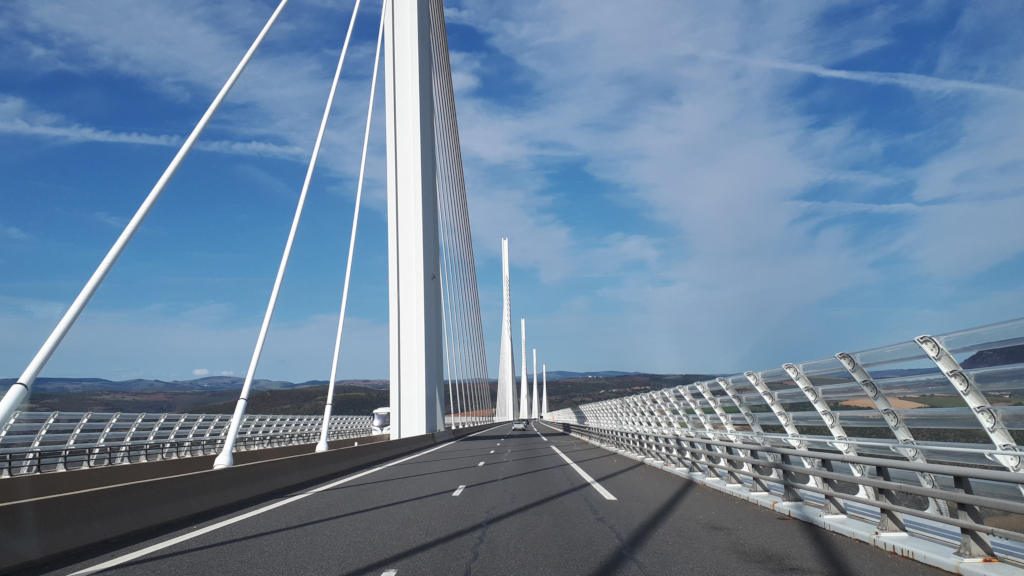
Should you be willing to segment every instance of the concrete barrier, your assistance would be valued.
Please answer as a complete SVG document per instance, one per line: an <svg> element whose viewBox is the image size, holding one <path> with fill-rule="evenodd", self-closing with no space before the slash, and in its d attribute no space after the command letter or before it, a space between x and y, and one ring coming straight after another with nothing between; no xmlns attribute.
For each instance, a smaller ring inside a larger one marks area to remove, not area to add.
<svg viewBox="0 0 1024 576"><path fill-rule="evenodd" d="M19 501L119 484L178 475L212 469L215 454L171 459L150 462L105 466L61 472L51 472L0 479L0 503ZM256 450L235 452L235 464L244 464L313 452L316 444L301 444ZM329 449L348 447L356 444L367 444L389 440L387 435L373 436L335 440L329 443Z"/></svg>
<svg viewBox="0 0 1024 576"><path fill-rule="evenodd" d="M217 471L206 470L22 500L0 504L0 573L7 573L58 560L64 556L84 551L115 539L128 539L203 515L237 509L273 494L320 482L427 448L432 445L485 429L479 427L330 450L322 453L309 453L238 465Z"/></svg>

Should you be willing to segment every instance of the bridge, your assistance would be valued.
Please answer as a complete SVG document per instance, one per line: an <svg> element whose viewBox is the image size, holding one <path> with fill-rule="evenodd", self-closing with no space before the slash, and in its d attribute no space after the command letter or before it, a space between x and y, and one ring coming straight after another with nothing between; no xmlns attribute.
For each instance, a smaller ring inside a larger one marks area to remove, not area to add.
<svg viewBox="0 0 1024 576"><path fill-rule="evenodd" d="M34 384L289 3L281 0L124 230L0 404L0 571L5 573L88 574L589 574L1024 574L1024 462L1019 444L1024 424L1024 318L937 335L917 335L881 348L842 350L819 360L780 359L777 367L712 377L576 406L548 406L547 363L528 344L524 317L515 344L509 267L511 239L502 238L502 313L496 390L491 388L442 0L384 0L378 22L357 189L327 395L322 416L249 414L248 404L362 2L355 2L248 369L233 414L34 412L25 409ZM334 411L334 390L343 364L343 339L378 76L382 66L386 107L390 422Z"/></svg>

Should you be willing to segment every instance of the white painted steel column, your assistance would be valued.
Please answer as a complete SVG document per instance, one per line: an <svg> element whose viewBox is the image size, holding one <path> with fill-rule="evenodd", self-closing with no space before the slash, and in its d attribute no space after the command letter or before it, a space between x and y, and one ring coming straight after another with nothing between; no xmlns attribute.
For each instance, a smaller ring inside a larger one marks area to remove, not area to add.
<svg viewBox="0 0 1024 576"><path fill-rule="evenodd" d="M804 394L817 412L835 440L831 445L844 454L854 456L858 455L856 448L848 442L848 437L841 423L838 415L833 412L828 404L816 387L799 366L791 363L785 363L783 368L790 378ZM862 477L866 475L866 471L862 465L852 463L848 465L855 476ZM874 493L873 489L859 484L858 494L862 496L867 495L873 497Z"/></svg>
<svg viewBox="0 0 1024 576"><path fill-rule="evenodd" d="M501 240L502 262L502 317L499 356L496 421L502 421L514 420L516 413L514 358L511 329L510 286L508 238L504 236Z"/></svg>
<svg viewBox="0 0 1024 576"><path fill-rule="evenodd" d="M852 354L841 352L834 355L847 371L861 387L877 411L881 414L899 443L899 449L893 449L911 461L927 464L927 460L921 450L917 448L917 443L910 430L900 415L892 405L888 397L881 391L865 368L860 364ZM934 489L941 489L933 475L929 473L918 472L917 475L923 487ZM946 501L929 498L929 509L949 517L949 510Z"/></svg>
<svg viewBox="0 0 1024 576"><path fill-rule="evenodd" d="M974 382L970 374L964 370L937 338L927 335L923 335L914 339L917 343L939 369L961 396L998 450L1005 452L1020 452L1017 444L1003 422L998 412L994 410L983 393ZM1012 472L1024 472L1024 455L998 454L991 457ZM1024 493L1024 484L1019 489Z"/></svg>
<svg viewBox="0 0 1024 576"><path fill-rule="evenodd" d="M0 402L0 425L7 424L16 410L27 397L35 380L88 303L162 193L184 159L249 62L266 35L289 0L281 0L277 7L182 145L158 180L86 283L16 382L7 391Z"/></svg>
<svg viewBox="0 0 1024 576"><path fill-rule="evenodd" d="M385 26L387 130L390 367L391 438L395 439L439 431L443 426L443 419L439 418L443 377L441 303L435 147L429 0L393 0Z"/></svg>
<svg viewBox="0 0 1024 576"><path fill-rule="evenodd" d="M354 252L357 235L368 147L376 89L386 10L386 3L383 7L379 28L367 112L355 201L354 205L349 247L347 257L339 319L334 346L328 391L319 439L315 449L316 453L328 450L328 435L341 348L344 324L346 313ZM358 6L358 2L353 12L353 22Z"/></svg>
<svg viewBox="0 0 1024 576"><path fill-rule="evenodd" d="M527 385L526 360L525 349L526 351L526 329L525 318L521 318L521 344L522 356L521 361L520 404L519 419L529 419L529 403Z"/></svg>
<svg viewBox="0 0 1024 576"><path fill-rule="evenodd" d="M280 291L287 268L297 232L302 216L312 177L315 171L320 150L356 19L360 2L357 0L355 4L324 109L293 217L289 232L279 264L275 279L239 397L234 410L222 450L214 462L214 470L233 466L233 452L241 422L246 412L247 400L275 310Z"/></svg>
<svg viewBox="0 0 1024 576"><path fill-rule="evenodd" d="M535 347L532 351L532 397L531 418L535 419L539 417L538 381L537 380L537 356Z"/></svg>

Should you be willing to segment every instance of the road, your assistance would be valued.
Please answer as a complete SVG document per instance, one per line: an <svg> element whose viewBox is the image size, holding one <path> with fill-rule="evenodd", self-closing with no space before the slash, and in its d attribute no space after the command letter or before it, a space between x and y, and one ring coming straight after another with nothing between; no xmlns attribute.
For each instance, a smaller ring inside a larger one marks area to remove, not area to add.
<svg viewBox="0 0 1024 576"><path fill-rule="evenodd" d="M536 430L516 431L505 425L301 492L274 500L57 570L50 574L171 575L215 573L219 576L261 574L402 576L467 574L584 575L741 575L816 574L841 576L890 574L933 575L945 573L731 497L573 438L540 423Z"/></svg>

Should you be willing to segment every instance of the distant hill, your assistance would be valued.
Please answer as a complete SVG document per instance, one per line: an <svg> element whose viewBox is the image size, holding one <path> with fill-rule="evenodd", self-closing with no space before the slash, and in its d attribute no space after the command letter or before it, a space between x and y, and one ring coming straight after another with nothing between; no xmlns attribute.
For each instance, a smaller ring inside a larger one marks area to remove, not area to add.
<svg viewBox="0 0 1024 576"><path fill-rule="evenodd" d="M554 410L567 407L661 389L695 382L715 377L712 375L688 374L650 374L613 372L604 377L598 373L583 373L579 376L562 378L552 381L549 373L548 389L549 409Z"/></svg>
<svg viewBox="0 0 1024 576"><path fill-rule="evenodd" d="M587 378L606 378L639 374L635 372L609 371L583 372L563 371L551 371L547 373L548 380L557 380Z"/></svg>
<svg viewBox="0 0 1024 576"><path fill-rule="evenodd" d="M226 376L212 376L185 381L169 381L140 379L117 381L95 378L40 378L35 382L26 411L110 412L231 413L242 386L243 378ZM327 389L327 381L310 381L298 383L272 380L254 380L249 405L251 411L266 410L271 413L313 414L322 412ZM363 414L387 403L387 380L349 380L339 382L336 390L335 413ZM5 392L16 379L0 379L0 393Z"/></svg>
<svg viewBox="0 0 1024 576"><path fill-rule="evenodd" d="M962 362L961 366L966 369L972 369L990 367L1012 364L1024 363L1024 344L988 349L977 352Z"/></svg>

